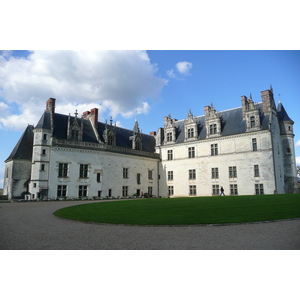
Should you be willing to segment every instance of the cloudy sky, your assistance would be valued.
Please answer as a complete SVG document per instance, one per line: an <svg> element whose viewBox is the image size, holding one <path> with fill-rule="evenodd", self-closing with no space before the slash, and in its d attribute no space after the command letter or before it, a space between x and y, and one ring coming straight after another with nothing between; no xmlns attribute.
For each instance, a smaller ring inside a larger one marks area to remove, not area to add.
<svg viewBox="0 0 300 300"><path fill-rule="evenodd" d="M220 111L241 106L240 96L245 95L249 97L251 92L254 102L261 102L260 92L269 88L272 83L276 102L281 101L294 122L297 163L300 164L300 124L298 123L300 107L300 51L294 51L97 51L4 51L0 52L0 130L1 140L6 142L1 145L0 162L0 188L3 184L4 162L28 124L36 125L44 110L46 100L51 97L56 98L56 113L73 114L76 109L81 113L95 107L99 108L99 119L104 122L111 117L118 126L132 129L136 117L144 134L163 126L163 117L169 114L178 119L184 119L190 108L195 116L203 115L203 107L212 103Z"/></svg>

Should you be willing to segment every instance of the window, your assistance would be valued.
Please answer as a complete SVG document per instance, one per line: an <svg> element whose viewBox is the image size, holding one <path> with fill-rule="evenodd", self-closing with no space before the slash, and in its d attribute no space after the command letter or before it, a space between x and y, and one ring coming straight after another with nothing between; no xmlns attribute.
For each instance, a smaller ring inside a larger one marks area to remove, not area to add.
<svg viewBox="0 0 300 300"><path fill-rule="evenodd" d="M128 186L123 186L122 191L122 195L123 197L127 197L128 195Z"/></svg>
<svg viewBox="0 0 300 300"><path fill-rule="evenodd" d="M170 196L174 195L174 187L172 186L168 186L168 195Z"/></svg>
<svg viewBox="0 0 300 300"><path fill-rule="evenodd" d="M211 124L210 127L210 134L216 134L217 132L217 124Z"/></svg>
<svg viewBox="0 0 300 300"><path fill-rule="evenodd" d="M136 196L139 197L140 197L141 193L141 190L139 189L137 189Z"/></svg>
<svg viewBox="0 0 300 300"><path fill-rule="evenodd" d="M114 143L114 137L111 135L109 135L108 138L108 145L113 145Z"/></svg>
<svg viewBox="0 0 300 300"><path fill-rule="evenodd" d="M98 191L98 197L101 197L102 191Z"/></svg>
<svg viewBox="0 0 300 300"><path fill-rule="evenodd" d="M35 183L34 182L33 187L36 188L37 184Z"/></svg>
<svg viewBox="0 0 300 300"><path fill-rule="evenodd" d="M44 149L42 149L42 155L46 155L46 150Z"/></svg>
<svg viewBox="0 0 300 300"><path fill-rule="evenodd" d="M263 184L255 184L255 193L256 195L263 194L264 194Z"/></svg>
<svg viewBox="0 0 300 300"><path fill-rule="evenodd" d="M173 171L168 171L168 180L173 180Z"/></svg>
<svg viewBox="0 0 300 300"><path fill-rule="evenodd" d="M47 134L44 134L43 136L43 140L46 141L47 141Z"/></svg>
<svg viewBox="0 0 300 300"><path fill-rule="evenodd" d="M191 169L190 171L189 169L189 180L191 180L196 179L196 170L195 169Z"/></svg>
<svg viewBox="0 0 300 300"><path fill-rule="evenodd" d="M237 177L237 173L236 166L231 166L233 167L229 167L229 178L236 178Z"/></svg>
<svg viewBox="0 0 300 300"><path fill-rule="evenodd" d="M101 181L101 173L97 173L97 182L100 183Z"/></svg>
<svg viewBox="0 0 300 300"><path fill-rule="evenodd" d="M148 170L148 178L149 180L153 180L153 170Z"/></svg>
<svg viewBox="0 0 300 300"><path fill-rule="evenodd" d="M168 160L173 160L173 150L168 150Z"/></svg>
<svg viewBox="0 0 300 300"><path fill-rule="evenodd" d="M79 135L79 131L77 130L72 130L71 134L71 138L72 140L76 140L77 142Z"/></svg>
<svg viewBox="0 0 300 300"><path fill-rule="evenodd" d="M287 154L291 154L291 148L287 148Z"/></svg>
<svg viewBox="0 0 300 300"><path fill-rule="evenodd" d="M128 168L123 168L123 178L128 178Z"/></svg>
<svg viewBox="0 0 300 300"><path fill-rule="evenodd" d="M137 184L141 184L141 175L139 172L137 175Z"/></svg>
<svg viewBox="0 0 300 300"><path fill-rule="evenodd" d="M108 197L112 197L112 189L109 189L108 192Z"/></svg>
<svg viewBox="0 0 300 300"><path fill-rule="evenodd" d="M57 197L66 197L67 193L67 185L58 185L57 190Z"/></svg>
<svg viewBox="0 0 300 300"><path fill-rule="evenodd" d="M66 163L59 163L58 176L59 177L67 177L68 175L68 164Z"/></svg>
<svg viewBox="0 0 300 300"><path fill-rule="evenodd" d="M257 151L257 139L255 138L253 139L252 140L252 147L253 151Z"/></svg>
<svg viewBox="0 0 300 300"><path fill-rule="evenodd" d="M237 184L231 184L230 187L230 194L233 195L238 195L238 193Z"/></svg>
<svg viewBox="0 0 300 300"><path fill-rule="evenodd" d="M250 118L250 127L253 128L255 127L255 118L256 117L252 116Z"/></svg>
<svg viewBox="0 0 300 300"><path fill-rule="evenodd" d="M196 195L197 194L196 191L196 185L190 185L189 188L189 195Z"/></svg>
<svg viewBox="0 0 300 300"><path fill-rule="evenodd" d="M79 187L79 191L78 196L81 197L86 197L87 195L87 185L80 185Z"/></svg>
<svg viewBox="0 0 300 300"><path fill-rule="evenodd" d="M45 171L45 164L41 164L41 171Z"/></svg>
<svg viewBox="0 0 300 300"><path fill-rule="evenodd" d="M150 186L148 188L148 194L151 198L153 194L153 188L154 187Z"/></svg>
<svg viewBox="0 0 300 300"><path fill-rule="evenodd" d="M194 136L194 128L189 128L191 129L188 129L187 133L188 131L188 138L193 138Z"/></svg>
<svg viewBox="0 0 300 300"><path fill-rule="evenodd" d="M219 185L212 185L212 194L215 195L219 195Z"/></svg>
<svg viewBox="0 0 300 300"><path fill-rule="evenodd" d="M7 167L6 172L6 178L8 178L9 171L9 167Z"/></svg>
<svg viewBox="0 0 300 300"><path fill-rule="evenodd" d="M218 168L212 168L212 178L214 179L219 178Z"/></svg>
<svg viewBox="0 0 300 300"><path fill-rule="evenodd" d="M167 135L167 142L171 142L172 140L172 132L168 132Z"/></svg>
<svg viewBox="0 0 300 300"><path fill-rule="evenodd" d="M86 164L80 164L80 176L78 177L83 178L88 178L88 165Z"/></svg>
<svg viewBox="0 0 300 300"><path fill-rule="evenodd" d="M259 166L258 165L254 165L254 175L255 177L259 177L260 176L259 173Z"/></svg>
<svg viewBox="0 0 300 300"><path fill-rule="evenodd" d="M211 154L212 156L217 155L218 155L218 144L211 144Z"/></svg>
<svg viewBox="0 0 300 300"><path fill-rule="evenodd" d="M190 158L194 158L195 156L195 147L189 147L188 150L188 157Z"/></svg>

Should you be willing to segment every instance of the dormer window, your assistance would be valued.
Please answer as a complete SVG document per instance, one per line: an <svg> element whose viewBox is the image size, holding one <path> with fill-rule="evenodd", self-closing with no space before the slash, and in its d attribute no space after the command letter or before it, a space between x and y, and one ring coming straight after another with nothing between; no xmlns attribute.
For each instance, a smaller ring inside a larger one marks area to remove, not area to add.
<svg viewBox="0 0 300 300"><path fill-rule="evenodd" d="M210 135L218 133L217 132L217 124L211 124L210 127Z"/></svg>
<svg viewBox="0 0 300 300"><path fill-rule="evenodd" d="M194 136L194 128L189 128L188 131L188 138L193 138Z"/></svg>
<svg viewBox="0 0 300 300"><path fill-rule="evenodd" d="M171 142L172 140L172 132L168 132L167 135L167 142Z"/></svg>
<svg viewBox="0 0 300 300"><path fill-rule="evenodd" d="M253 128L256 126L255 122L255 118L256 117L252 116L250 118L250 127Z"/></svg>
<svg viewBox="0 0 300 300"><path fill-rule="evenodd" d="M78 141L79 133L79 131L77 130L72 130L72 132L71 139L74 140Z"/></svg>

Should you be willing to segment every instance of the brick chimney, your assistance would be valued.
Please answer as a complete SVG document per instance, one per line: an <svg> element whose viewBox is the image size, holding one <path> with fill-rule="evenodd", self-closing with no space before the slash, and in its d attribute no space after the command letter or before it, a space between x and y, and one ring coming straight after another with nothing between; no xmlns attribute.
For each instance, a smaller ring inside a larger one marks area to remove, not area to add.
<svg viewBox="0 0 300 300"><path fill-rule="evenodd" d="M274 100L273 93L272 89L268 90L266 90L261 92L262 102L262 106L264 114L265 113L269 113L273 110L271 109L275 109L275 104Z"/></svg>
<svg viewBox="0 0 300 300"><path fill-rule="evenodd" d="M205 115L209 115L210 114L211 106L204 106L204 109Z"/></svg>
<svg viewBox="0 0 300 300"><path fill-rule="evenodd" d="M150 134L150 136L156 136L156 131L152 131L148 134Z"/></svg>
<svg viewBox="0 0 300 300"><path fill-rule="evenodd" d="M55 103L56 99L54 98L49 98L46 102L46 111L48 111L52 113L53 115L55 112Z"/></svg>
<svg viewBox="0 0 300 300"><path fill-rule="evenodd" d="M98 108L93 108L92 110L91 108L90 116L93 123L96 129L98 128Z"/></svg>

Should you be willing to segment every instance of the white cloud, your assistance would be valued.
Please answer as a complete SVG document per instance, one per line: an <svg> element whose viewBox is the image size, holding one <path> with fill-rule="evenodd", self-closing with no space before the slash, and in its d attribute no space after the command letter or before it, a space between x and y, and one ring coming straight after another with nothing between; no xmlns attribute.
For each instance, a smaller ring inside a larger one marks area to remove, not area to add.
<svg viewBox="0 0 300 300"><path fill-rule="evenodd" d="M295 145L295 147L300 147L300 140L298 140Z"/></svg>
<svg viewBox="0 0 300 300"><path fill-rule="evenodd" d="M296 159L296 165L300 166L300 156L297 156Z"/></svg>
<svg viewBox="0 0 300 300"><path fill-rule="evenodd" d="M177 71L182 74L187 75L188 75L190 70L192 67L192 63L184 61L182 62L178 62L176 65Z"/></svg>
<svg viewBox="0 0 300 300"><path fill-rule="evenodd" d="M178 62L175 67L176 67L176 71L173 69L168 70L167 72L167 76L170 78L178 79L182 79L182 75L187 76L185 75L190 75L190 71L192 68L192 63L184 61L182 62Z"/></svg>
<svg viewBox="0 0 300 300"><path fill-rule="evenodd" d="M167 80L155 76L157 66L150 63L147 52L143 51L32 51L28 58L14 58L9 51L0 55L0 100L0 122L4 128L24 128L24 124L36 123L45 107L46 100L50 97L56 98L56 111L63 113L73 113L77 107L79 113L94 107L99 108L99 116L108 110L113 117L119 114L126 116L134 114L137 109L145 113L150 109L145 106L145 102L149 107L149 99L154 100L160 93L163 87L167 84Z"/></svg>

